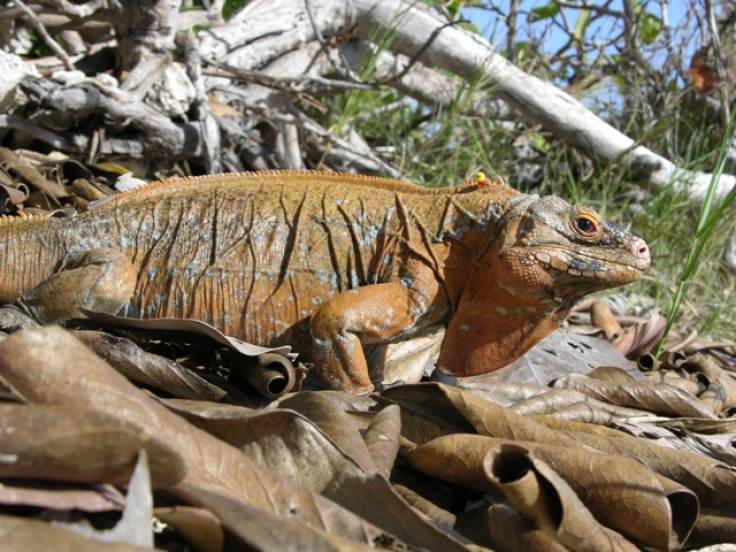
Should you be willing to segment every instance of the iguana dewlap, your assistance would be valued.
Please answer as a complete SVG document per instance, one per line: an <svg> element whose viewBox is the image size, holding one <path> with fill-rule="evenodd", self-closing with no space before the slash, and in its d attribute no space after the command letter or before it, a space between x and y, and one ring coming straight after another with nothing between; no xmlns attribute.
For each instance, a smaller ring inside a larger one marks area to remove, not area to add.
<svg viewBox="0 0 736 552"><path fill-rule="evenodd" d="M650 257L645 241L602 219L590 209L574 207L559 198L523 195L501 184L479 185L473 182L454 188L429 189L387 179L308 172L269 172L166 180L118 195L90 212L69 218L17 218L0 223L0 303L15 301L45 324L80 317L78 307L136 317L186 317L204 320L230 335L261 345L291 344L312 358L325 387L360 393L372 389L362 346L405 338L438 321L448 324L439 359L439 369L458 376L489 372L510 363L557 327L575 300L588 293L635 281L649 265Z"/></svg>

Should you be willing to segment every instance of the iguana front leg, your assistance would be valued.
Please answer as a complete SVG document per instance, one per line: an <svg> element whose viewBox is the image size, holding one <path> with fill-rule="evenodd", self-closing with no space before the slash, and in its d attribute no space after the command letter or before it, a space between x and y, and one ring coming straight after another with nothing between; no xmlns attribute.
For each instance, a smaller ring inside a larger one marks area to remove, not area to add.
<svg viewBox="0 0 736 552"><path fill-rule="evenodd" d="M63 323L70 319L84 317L79 308L114 314L118 312L129 300L135 289L137 273L129 259L120 251L109 248L97 248L74 255L67 264L14 303L18 307L42 324Z"/></svg>
<svg viewBox="0 0 736 552"><path fill-rule="evenodd" d="M364 286L340 293L323 304L310 320L310 328L313 344L313 357L316 370L325 387L355 393L369 392L374 388L368 374L368 368L362 345L384 342L420 327L434 322L444 314L444 297L438 295L439 286L436 282L405 278L401 281Z"/></svg>

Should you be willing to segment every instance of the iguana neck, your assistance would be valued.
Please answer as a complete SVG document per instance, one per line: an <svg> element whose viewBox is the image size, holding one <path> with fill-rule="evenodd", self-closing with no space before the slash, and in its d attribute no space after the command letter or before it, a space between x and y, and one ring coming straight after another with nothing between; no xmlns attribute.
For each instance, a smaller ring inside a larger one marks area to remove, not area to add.
<svg viewBox="0 0 736 552"><path fill-rule="evenodd" d="M438 361L438 368L443 372L461 376L477 375L501 368L511 360L520 357L534 345L555 330L566 317L570 306L551 299L530 301L522 298L512 290L506 288L486 270L474 268L466 286L465 292L448 325ZM489 311L489 304L494 306Z"/></svg>

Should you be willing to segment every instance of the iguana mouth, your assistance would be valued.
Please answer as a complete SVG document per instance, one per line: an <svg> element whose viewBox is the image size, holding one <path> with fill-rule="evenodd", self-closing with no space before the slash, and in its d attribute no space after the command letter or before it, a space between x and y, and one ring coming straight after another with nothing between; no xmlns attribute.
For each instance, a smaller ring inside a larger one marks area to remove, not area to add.
<svg viewBox="0 0 736 552"><path fill-rule="evenodd" d="M557 247L548 245L534 247L530 253L536 260L545 266L575 276L580 276L605 280L631 280L635 279L650 266L651 260L649 250L645 242L639 238L633 238L629 252L621 251L619 260L610 255L613 249L607 249L604 254L597 251L580 249L572 252L567 248Z"/></svg>

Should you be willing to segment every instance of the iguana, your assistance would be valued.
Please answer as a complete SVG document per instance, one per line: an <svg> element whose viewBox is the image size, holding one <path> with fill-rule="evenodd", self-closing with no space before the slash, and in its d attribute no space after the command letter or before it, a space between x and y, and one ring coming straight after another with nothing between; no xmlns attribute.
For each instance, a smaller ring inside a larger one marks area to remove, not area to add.
<svg viewBox="0 0 736 552"><path fill-rule="evenodd" d="M576 300L587 293L632 282L650 265L650 255L646 243L588 209L571 206L561 198L524 195L500 183L468 181L461 186L431 189L382 178L312 172L275 171L162 180L115 196L89 212L66 218L13 218L0 223L0 303L14 302L42 323L59 323L81 316L78 307L136 317L184 317L200 319L237 338L261 345L291 344L312 358L325 387L358 393L372 390L362 346L407 338L430 324L445 323L447 327L438 362L439 369L459 376L489 372L513 361L558 326Z"/></svg>

